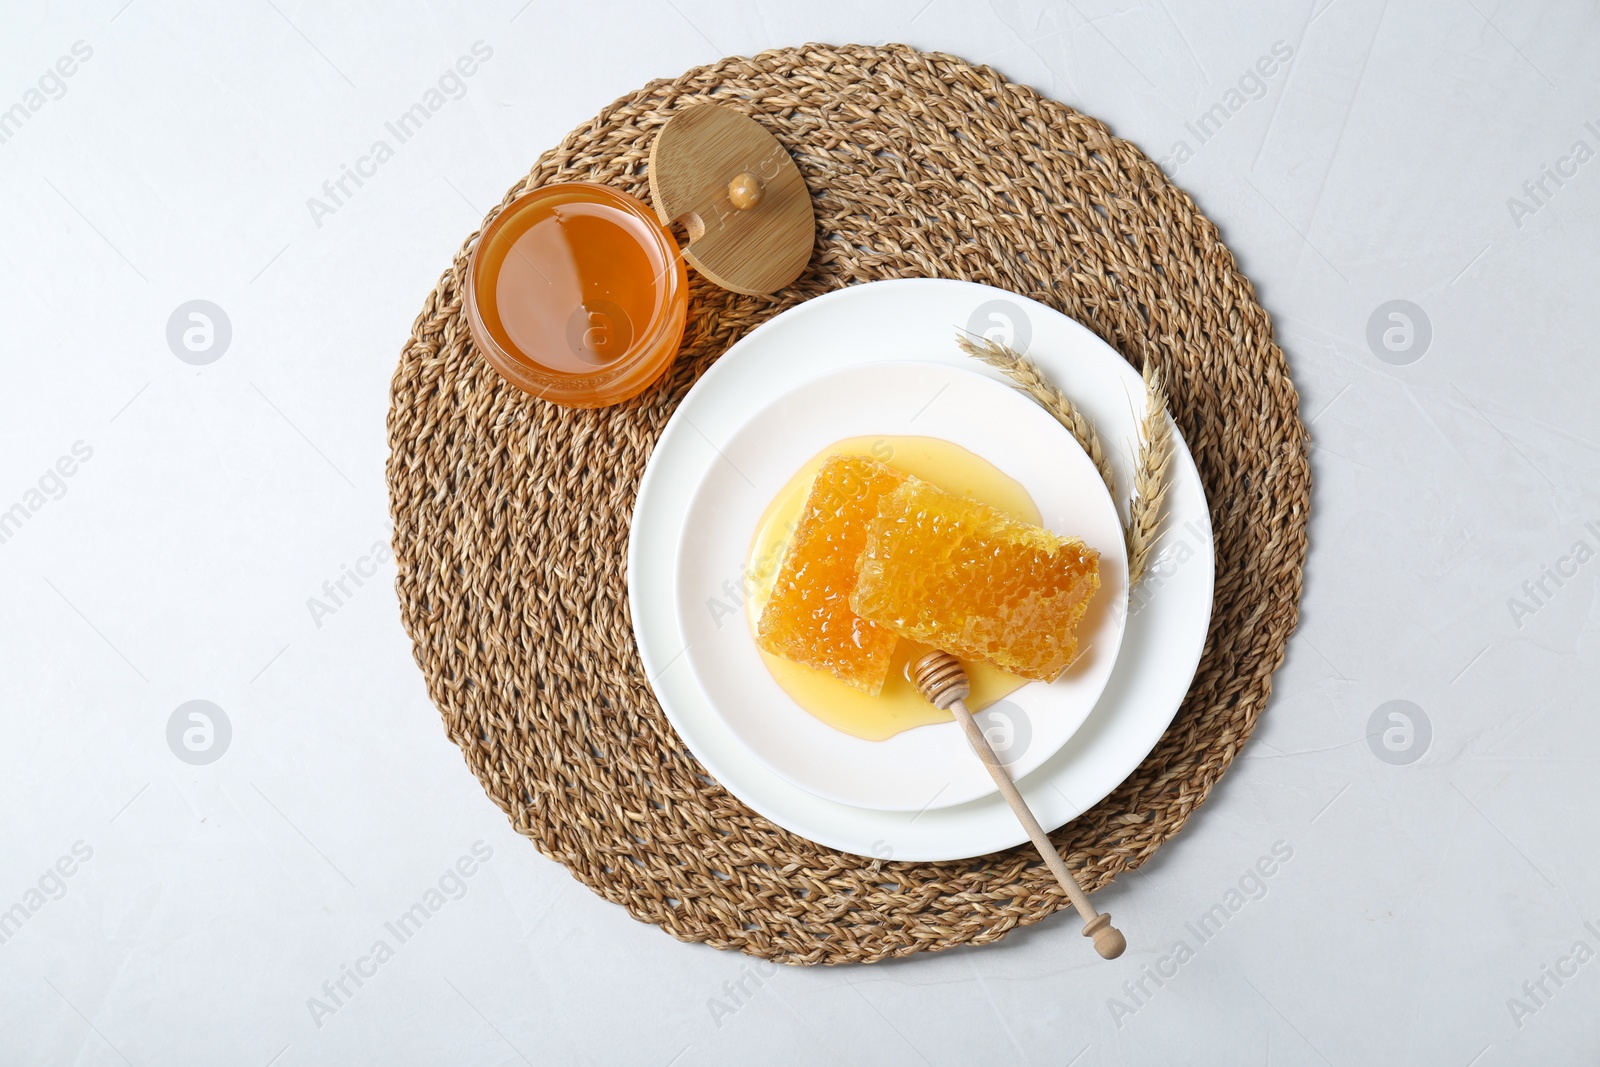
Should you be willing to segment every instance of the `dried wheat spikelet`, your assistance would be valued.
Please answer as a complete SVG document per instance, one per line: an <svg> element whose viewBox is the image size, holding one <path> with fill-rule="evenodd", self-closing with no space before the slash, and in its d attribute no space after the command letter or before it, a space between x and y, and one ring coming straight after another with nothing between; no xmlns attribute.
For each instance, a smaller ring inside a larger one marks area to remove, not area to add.
<svg viewBox="0 0 1600 1067"><path fill-rule="evenodd" d="M1140 428L1140 439L1133 479L1133 496L1129 505L1129 517L1125 530L1130 588L1138 583L1145 573L1158 538L1164 500L1169 489L1172 451L1171 427L1165 390L1160 371L1152 361L1147 360L1143 369L1146 409Z"/></svg>

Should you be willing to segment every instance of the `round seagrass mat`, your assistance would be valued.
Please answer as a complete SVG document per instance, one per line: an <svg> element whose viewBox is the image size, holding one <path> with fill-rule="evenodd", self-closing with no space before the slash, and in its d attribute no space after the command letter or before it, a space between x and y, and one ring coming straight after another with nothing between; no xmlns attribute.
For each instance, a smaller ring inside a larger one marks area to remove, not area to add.
<svg viewBox="0 0 1600 1067"><path fill-rule="evenodd" d="M1217 567L1214 619L1199 671L1175 721L1144 764L1104 802L1052 835L1091 890L1141 863L1184 825L1252 733L1297 617L1309 495L1306 434L1272 325L1212 223L1139 151L1095 120L956 58L902 47L805 47L724 60L626 95L543 155L501 205L526 188L568 179L609 183L648 201L646 162L654 134L677 108L710 100L754 114L791 151L812 192L820 237L811 264L794 286L772 297L736 296L691 274L689 325L674 370L634 401L604 410L565 410L506 385L473 349L461 301L470 236L425 303L393 379L388 472L402 618L449 735L516 829L604 897L677 937L790 963L862 962L997 939L1068 904L1029 846L957 863L895 863L834 852L769 824L710 779L673 732L651 692L635 648L626 599L625 552L637 483L660 431L691 384L733 341L778 312L833 288L890 277L949 277L988 283L1036 298L1086 323L1136 366L1155 359L1166 373L1173 412L1199 467L1212 509Z"/></svg>

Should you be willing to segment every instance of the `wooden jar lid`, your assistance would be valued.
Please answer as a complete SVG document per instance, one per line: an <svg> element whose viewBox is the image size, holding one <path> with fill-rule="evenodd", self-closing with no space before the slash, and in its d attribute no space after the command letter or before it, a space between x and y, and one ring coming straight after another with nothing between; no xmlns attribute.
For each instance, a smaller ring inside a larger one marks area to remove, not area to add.
<svg viewBox="0 0 1600 1067"><path fill-rule="evenodd" d="M654 209L664 224L682 223L690 240L682 250L686 260L713 283L738 293L760 295L781 289L799 276L810 259L815 240L815 223L809 192L793 160L776 138L751 117L718 105L698 104L677 113L658 133L650 154L649 180Z"/></svg>

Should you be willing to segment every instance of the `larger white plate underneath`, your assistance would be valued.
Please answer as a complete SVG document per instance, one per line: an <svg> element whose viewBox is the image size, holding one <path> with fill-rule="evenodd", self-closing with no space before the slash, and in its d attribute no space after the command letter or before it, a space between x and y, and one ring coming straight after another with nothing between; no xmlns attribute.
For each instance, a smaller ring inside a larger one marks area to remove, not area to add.
<svg viewBox="0 0 1600 1067"><path fill-rule="evenodd" d="M749 749L707 699L689 663L677 599L677 570L691 501L713 466L724 461L718 451L756 412L830 370L879 361L929 361L972 370L978 366L953 345L957 328L999 336L1028 354L1093 420L1110 452L1121 498L1125 498L1144 403L1140 376L1090 330L1044 305L991 287L956 281L911 279L866 284L829 293L776 316L734 345L694 386L665 428L640 483L630 537L628 572L630 610L646 675L671 723L708 772L746 804L773 822L828 847L881 858L934 861L984 854L1022 843L1027 838L999 794L918 812L878 810L825 799L780 776ZM1129 596L1122 644L1103 692L1088 717L1060 749L1018 783L1043 825L1057 827L1101 800L1138 766L1169 725L1194 675L1209 627L1214 573L1210 524L1202 486L1187 447L1178 437L1163 533L1153 571Z"/></svg>

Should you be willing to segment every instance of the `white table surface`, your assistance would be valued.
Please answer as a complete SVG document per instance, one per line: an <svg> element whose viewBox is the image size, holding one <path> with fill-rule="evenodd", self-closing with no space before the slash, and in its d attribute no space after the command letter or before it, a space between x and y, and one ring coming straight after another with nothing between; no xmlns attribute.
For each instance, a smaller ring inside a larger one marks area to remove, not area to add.
<svg viewBox="0 0 1600 1067"><path fill-rule="evenodd" d="M0 109L24 105L0 147L0 290L8 296L0 411L0 508L25 511L0 547L0 910L20 907L0 946L0 1062L24 1064L671 1063L1466 1064L1591 1062L1600 1048L1600 961L1600 903L1596 608L1600 523L1594 287L1600 276L1600 18L1592 4L1449 0L1246 2L746 3L730 14L703 0L600 4L167 3L109 0L82 5L7 4L0 41ZM1159 158L1190 147L1175 177L1219 225L1276 321L1314 434L1314 513L1302 618L1255 739L1180 837L1100 898L1130 938L1125 959L1100 962L1064 915L995 945L869 967L778 970L671 938L595 896L512 832L445 737L399 623L389 563L368 557L389 536L383 470L388 383L414 315L463 236L541 150L624 91L720 56L809 41L903 42L978 59L1100 118ZM479 40L493 53L438 112L330 214L306 206ZM231 344L206 366L180 361L166 340L169 316L190 299L213 301L231 323ZM1420 306L1433 336L1421 359L1395 366L1368 347L1368 319L1396 298ZM196 698L224 709L232 739L212 764L182 762L166 740L169 717ZM1412 701L1429 723L1401 765L1368 744L1368 718L1389 700ZM491 855L404 944L384 929L475 847ZM1203 143L1188 128L1280 42L1293 55ZM399 947L329 1012L310 1004L382 936ZM316 618L307 602L357 564L375 575ZM1257 883L1249 873L1275 846L1293 855ZM1218 903L1227 918L1203 940L1190 927Z"/></svg>

